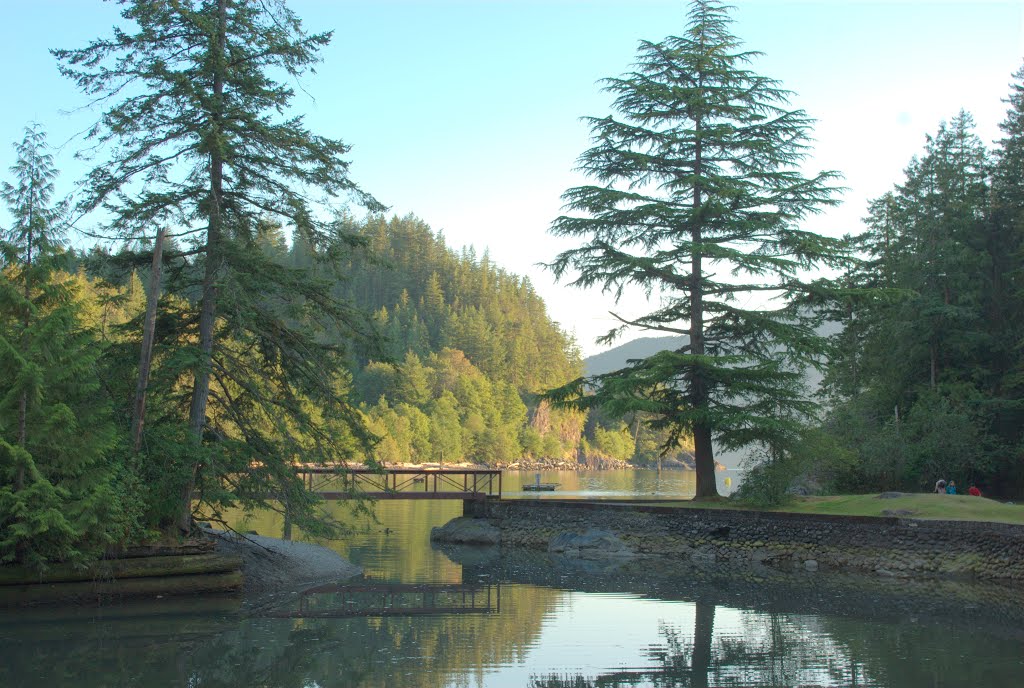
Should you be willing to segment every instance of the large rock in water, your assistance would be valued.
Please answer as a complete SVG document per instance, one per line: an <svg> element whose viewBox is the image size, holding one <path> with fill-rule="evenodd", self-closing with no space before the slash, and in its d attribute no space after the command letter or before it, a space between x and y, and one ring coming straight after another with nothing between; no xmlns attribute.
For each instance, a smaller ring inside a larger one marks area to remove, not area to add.
<svg viewBox="0 0 1024 688"><path fill-rule="evenodd" d="M496 545L500 543L501 531L495 526L485 519L466 517L460 517L452 520L440 527L434 527L431 531L431 540L433 541L457 544L483 545Z"/></svg>
<svg viewBox="0 0 1024 688"><path fill-rule="evenodd" d="M610 557L631 557L637 554L616 535L610 531L595 529L590 529L582 534L567 532L556 535L549 543L548 551L587 559L592 559Z"/></svg>

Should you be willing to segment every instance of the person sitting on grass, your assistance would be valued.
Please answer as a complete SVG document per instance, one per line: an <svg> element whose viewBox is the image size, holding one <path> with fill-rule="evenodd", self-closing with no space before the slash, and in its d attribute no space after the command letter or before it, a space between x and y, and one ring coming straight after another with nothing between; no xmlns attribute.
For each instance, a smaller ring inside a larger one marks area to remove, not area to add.
<svg viewBox="0 0 1024 688"><path fill-rule="evenodd" d="M979 489L972 483L969 487L968 494L972 496L976 496L980 497L982 494Z"/></svg>
<svg viewBox="0 0 1024 688"><path fill-rule="evenodd" d="M946 487L946 494L953 495L957 494L955 480L950 480Z"/></svg>

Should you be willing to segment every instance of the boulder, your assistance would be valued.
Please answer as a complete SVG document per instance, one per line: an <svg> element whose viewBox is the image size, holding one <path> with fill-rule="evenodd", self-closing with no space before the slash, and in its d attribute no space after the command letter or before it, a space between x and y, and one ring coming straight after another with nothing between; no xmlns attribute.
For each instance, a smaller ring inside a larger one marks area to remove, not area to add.
<svg viewBox="0 0 1024 688"><path fill-rule="evenodd" d="M808 475L800 475L793 480L786 491L787 494L799 496L807 496L824 494L824 489L820 482Z"/></svg>
<svg viewBox="0 0 1024 688"><path fill-rule="evenodd" d="M453 519L443 526L432 528L430 537L432 541L456 544L479 545L493 545L500 544L501 538L501 530L485 519L481 519L465 517L461 517Z"/></svg>
<svg viewBox="0 0 1024 688"><path fill-rule="evenodd" d="M694 548L690 554L691 561L697 564L712 564L716 562L717 556L713 548L709 546L701 546L701 547Z"/></svg>
<svg viewBox="0 0 1024 688"><path fill-rule="evenodd" d="M615 534L609 531L592 528L581 534L567 532L559 533L549 541L548 551L587 559L595 559L609 557L630 557L635 556L635 552Z"/></svg>

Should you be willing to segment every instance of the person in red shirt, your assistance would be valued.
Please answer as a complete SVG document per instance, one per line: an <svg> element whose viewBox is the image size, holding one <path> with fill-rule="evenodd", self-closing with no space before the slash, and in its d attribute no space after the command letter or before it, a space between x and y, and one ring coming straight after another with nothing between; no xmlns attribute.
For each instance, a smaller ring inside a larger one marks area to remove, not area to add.
<svg viewBox="0 0 1024 688"><path fill-rule="evenodd" d="M971 484L967 493L972 496L981 496L981 492L975 485Z"/></svg>

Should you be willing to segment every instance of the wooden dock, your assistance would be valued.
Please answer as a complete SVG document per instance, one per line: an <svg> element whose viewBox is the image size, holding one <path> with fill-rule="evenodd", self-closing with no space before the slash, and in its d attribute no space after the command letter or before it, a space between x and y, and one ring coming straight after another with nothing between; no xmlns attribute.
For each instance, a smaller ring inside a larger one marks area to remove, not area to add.
<svg viewBox="0 0 1024 688"><path fill-rule="evenodd" d="M399 468L379 470L322 466L299 466L296 471L303 479L308 489L327 500L342 500L365 496L380 499L422 499L441 500L445 499L474 500L500 499L502 491L502 471L498 469Z"/></svg>

